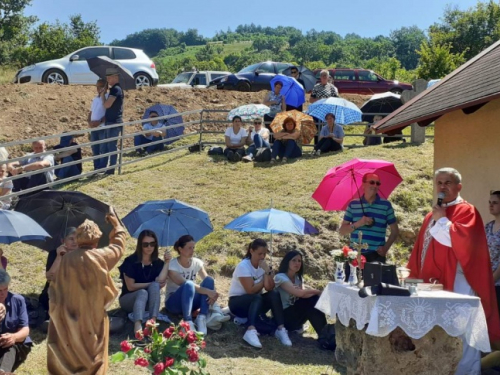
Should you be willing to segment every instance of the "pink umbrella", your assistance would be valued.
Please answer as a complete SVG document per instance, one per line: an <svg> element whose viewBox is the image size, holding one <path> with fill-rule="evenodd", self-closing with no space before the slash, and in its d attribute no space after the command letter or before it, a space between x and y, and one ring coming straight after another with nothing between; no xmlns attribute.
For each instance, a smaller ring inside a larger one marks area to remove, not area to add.
<svg viewBox="0 0 500 375"><path fill-rule="evenodd" d="M393 163L382 160L375 160L353 159L345 163L329 170L315 191L312 196L322 207L325 210L333 211L336 210L345 210L351 200L360 198L363 193L362 188L362 177L367 173L375 173L379 176L381 183L379 190L379 195L386 200L390 194L402 180Z"/></svg>

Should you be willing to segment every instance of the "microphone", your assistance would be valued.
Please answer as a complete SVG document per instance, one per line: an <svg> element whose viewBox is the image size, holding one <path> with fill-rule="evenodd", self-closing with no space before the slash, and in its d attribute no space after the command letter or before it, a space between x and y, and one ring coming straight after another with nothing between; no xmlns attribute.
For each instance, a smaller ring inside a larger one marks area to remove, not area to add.
<svg viewBox="0 0 500 375"><path fill-rule="evenodd" d="M445 193L441 192L439 194L438 192L437 201L437 205L441 207L443 202L444 196L445 198Z"/></svg>

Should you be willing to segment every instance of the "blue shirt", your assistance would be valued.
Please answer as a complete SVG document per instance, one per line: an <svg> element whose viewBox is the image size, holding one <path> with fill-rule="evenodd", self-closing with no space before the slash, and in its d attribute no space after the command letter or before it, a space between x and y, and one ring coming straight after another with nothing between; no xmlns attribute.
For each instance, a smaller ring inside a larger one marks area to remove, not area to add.
<svg viewBox="0 0 500 375"><path fill-rule="evenodd" d="M6 308L6 315L1 325L1 333L14 333L18 332L21 328L25 327L29 327L29 322L27 310L25 300L23 296L9 292L4 303ZM32 343L31 339L28 335L22 344L31 345Z"/></svg>
<svg viewBox="0 0 500 375"><path fill-rule="evenodd" d="M362 233L362 242L369 244L369 249L362 252L364 253L376 251L379 246L384 246L386 242L386 237L387 226L396 222L394 211L390 202L381 198L377 194L375 201L371 204L366 201L364 196L359 200L354 200L350 202L345 213L344 220L351 223L359 220L364 216L374 219L374 224L371 226L363 226L358 228L351 233L350 238L351 245L358 243L358 234L360 230Z"/></svg>
<svg viewBox="0 0 500 375"><path fill-rule="evenodd" d="M130 292L127 287L124 279L124 275L134 280L135 283L147 283L155 281L156 277L158 277L164 265L163 261L159 259L155 260L151 265L145 266L138 259L136 254L132 254L126 258L122 264L119 268L120 273L120 277L123 281L122 290L121 296L122 296Z"/></svg>
<svg viewBox="0 0 500 375"><path fill-rule="evenodd" d="M345 135L342 126L337 124L334 124L333 132L331 134L329 129L329 125L324 125L321 130L319 135L322 137L326 137L332 134L335 138L344 138Z"/></svg>
<svg viewBox="0 0 500 375"><path fill-rule="evenodd" d="M124 96L122 88L121 88L118 83L110 88L108 99L110 95L116 98L110 108L106 109L105 118L107 124L114 124L123 122L122 115L123 117L123 106Z"/></svg>
<svg viewBox="0 0 500 375"><path fill-rule="evenodd" d="M163 122L162 124L159 120L158 122L155 126L151 123L145 123L143 126L143 130L154 130L159 129L164 127ZM147 139L152 141L154 137L153 135L147 136L144 133L143 136Z"/></svg>

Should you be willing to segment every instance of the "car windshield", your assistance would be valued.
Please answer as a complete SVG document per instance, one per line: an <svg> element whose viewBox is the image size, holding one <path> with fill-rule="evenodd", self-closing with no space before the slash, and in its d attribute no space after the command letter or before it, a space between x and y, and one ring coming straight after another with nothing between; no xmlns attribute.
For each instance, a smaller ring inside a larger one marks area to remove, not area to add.
<svg viewBox="0 0 500 375"><path fill-rule="evenodd" d="M188 83L191 77L194 73L192 72L188 72L186 73L182 73L176 76L172 83Z"/></svg>
<svg viewBox="0 0 500 375"><path fill-rule="evenodd" d="M253 72L255 71L257 67L261 65L261 63L257 63L246 67L239 71L238 73L244 73Z"/></svg>

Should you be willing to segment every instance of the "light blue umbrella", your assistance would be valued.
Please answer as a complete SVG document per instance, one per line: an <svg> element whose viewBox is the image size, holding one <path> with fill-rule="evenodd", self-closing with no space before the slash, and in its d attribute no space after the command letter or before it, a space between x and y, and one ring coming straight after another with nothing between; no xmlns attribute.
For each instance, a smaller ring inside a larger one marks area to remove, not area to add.
<svg viewBox="0 0 500 375"><path fill-rule="evenodd" d="M279 81L283 82L283 86L280 93L285 97L285 103L289 105L294 107L298 107L305 102L305 92L302 86L295 78L287 76L280 74L278 74L270 81L271 89L274 90L275 83Z"/></svg>
<svg viewBox="0 0 500 375"><path fill-rule="evenodd" d="M180 126L175 128L169 128L169 126L181 124L183 123L183 118L179 115L160 121L167 127L166 132L166 139L179 136L184 133L184 126ZM156 112L159 117L170 115L178 113L178 112L173 106L164 104L156 104L146 109L144 114L143 119L149 118L151 112ZM168 141L164 143L167 144L174 142L172 141Z"/></svg>
<svg viewBox="0 0 500 375"><path fill-rule="evenodd" d="M355 104L347 100L341 98L329 97L331 98L321 99L310 105L309 106L307 112L310 115L325 121L325 116L330 113L335 114L335 122L339 124L344 124L344 125L356 122L360 122L362 117L362 112Z"/></svg>
<svg viewBox="0 0 500 375"><path fill-rule="evenodd" d="M0 210L0 243L10 244L19 241L44 240L51 237L38 223L28 216L20 212L5 210Z"/></svg>
<svg viewBox="0 0 500 375"><path fill-rule="evenodd" d="M262 117L270 112L270 108L263 104L249 104L247 105L243 105L233 109L228 114L227 119L231 122L234 116L240 116L243 121L250 121L258 117Z"/></svg>
<svg viewBox="0 0 500 375"><path fill-rule="evenodd" d="M208 215L206 212L196 207L174 199L159 201L149 201L141 204L129 213L122 221L132 237L137 238L142 231L147 229L153 231L157 235L160 246L172 246L180 236L190 234L196 242L213 231L213 228Z"/></svg>

